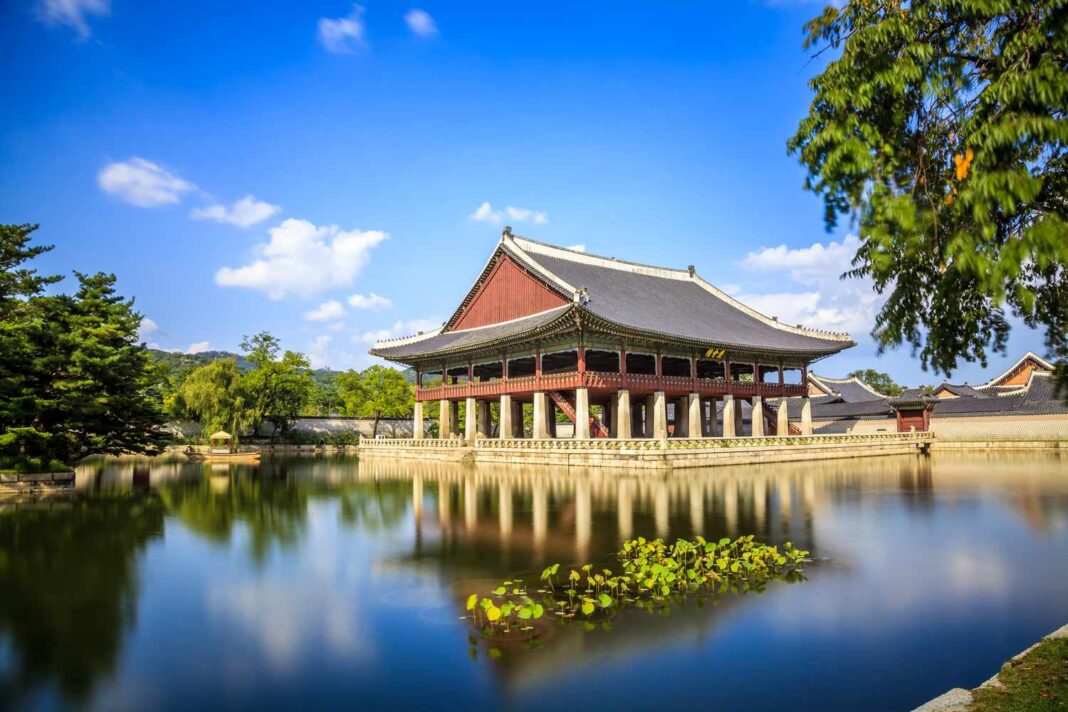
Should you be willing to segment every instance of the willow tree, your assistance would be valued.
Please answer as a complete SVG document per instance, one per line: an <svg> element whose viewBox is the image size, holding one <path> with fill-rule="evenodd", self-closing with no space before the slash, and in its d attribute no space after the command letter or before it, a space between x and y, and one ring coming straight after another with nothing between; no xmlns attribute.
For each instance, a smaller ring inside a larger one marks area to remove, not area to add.
<svg viewBox="0 0 1068 712"><path fill-rule="evenodd" d="M1068 383L1068 5L1064 0L853 0L838 8L830 7L806 25L806 46L835 56L811 82L815 99L788 146L808 169L806 187L823 197L828 230L844 216L852 221L861 243L848 277L871 276L876 290L889 295L876 320L873 335L882 347L907 343L918 351L924 366L949 374L962 359L987 363L988 350L1004 353L1012 314L1044 332L1049 355L1057 361L1059 383Z"/></svg>
<svg viewBox="0 0 1068 712"><path fill-rule="evenodd" d="M238 437L240 433L250 430L259 422L255 399L246 386L234 359L220 359L197 369L190 374L167 402L167 409L175 418L185 418L197 421L206 432L225 430Z"/></svg>
<svg viewBox="0 0 1068 712"><path fill-rule="evenodd" d="M361 372L347 371L338 377L338 390L348 416L371 417L374 421L372 437L376 437L381 417L403 417L412 415L414 400L414 389L401 372L394 369L374 364Z"/></svg>

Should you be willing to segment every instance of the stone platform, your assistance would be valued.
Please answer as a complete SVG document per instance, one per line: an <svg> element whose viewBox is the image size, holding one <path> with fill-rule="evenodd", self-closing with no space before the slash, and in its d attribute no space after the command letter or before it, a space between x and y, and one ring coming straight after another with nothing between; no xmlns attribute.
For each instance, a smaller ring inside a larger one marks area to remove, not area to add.
<svg viewBox="0 0 1068 712"><path fill-rule="evenodd" d="M761 463L788 462L905 454L927 451L934 437L931 433L916 432L912 433L882 433L858 435L832 435L723 438L619 439L499 439L477 438L470 442L460 438L442 439L393 439L363 440L358 448L360 457L499 464L522 464L664 470Z"/></svg>

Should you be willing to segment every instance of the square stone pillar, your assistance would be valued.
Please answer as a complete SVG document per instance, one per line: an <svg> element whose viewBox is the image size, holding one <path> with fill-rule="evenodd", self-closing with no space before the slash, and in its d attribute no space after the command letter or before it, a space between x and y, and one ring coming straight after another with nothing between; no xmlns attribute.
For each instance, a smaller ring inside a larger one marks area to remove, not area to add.
<svg viewBox="0 0 1068 712"><path fill-rule="evenodd" d="M654 413L655 411L656 393L646 396L643 417L643 433L644 437L651 438L655 437L654 430Z"/></svg>
<svg viewBox="0 0 1068 712"><path fill-rule="evenodd" d="M735 404L734 414L735 420L735 437L741 437L744 435L744 414L743 412L742 401L736 401Z"/></svg>
<svg viewBox="0 0 1068 712"><path fill-rule="evenodd" d="M469 442L474 442L477 430L477 402L473 397L467 397L465 403L465 427L464 432L465 440Z"/></svg>
<svg viewBox="0 0 1068 712"><path fill-rule="evenodd" d="M658 440L663 440L667 438L667 423L666 400L665 394L661 391L657 391L652 396L653 407L652 412L652 423L653 437Z"/></svg>
<svg viewBox="0 0 1068 712"><path fill-rule="evenodd" d="M719 424L718 401L717 397L708 399L709 411L707 426L707 433L709 437L721 437L721 430Z"/></svg>
<svg viewBox="0 0 1068 712"><path fill-rule="evenodd" d="M788 402L787 398L783 397L778 402L776 435L781 436L789 436Z"/></svg>
<svg viewBox="0 0 1068 712"><path fill-rule="evenodd" d="M810 436L813 434L812 423L812 418L811 401L809 396L805 395L802 399L801 428L801 434L805 436Z"/></svg>
<svg viewBox="0 0 1068 712"><path fill-rule="evenodd" d="M419 401L414 402L413 423L413 439L424 439L424 429L423 402Z"/></svg>
<svg viewBox="0 0 1068 712"><path fill-rule="evenodd" d="M575 439L590 439L590 411L589 404L588 389L584 388L578 388L575 392L576 405L575 430Z"/></svg>
<svg viewBox="0 0 1068 712"><path fill-rule="evenodd" d="M699 393L691 393L688 398L688 429L687 436L691 438L698 438L702 437L703 429L703 409Z"/></svg>
<svg viewBox="0 0 1068 712"><path fill-rule="evenodd" d="M451 413L448 400L439 400L439 417L438 421L439 429L439 439L448 439L451 428L449 417Z"/></svg>
<svg viewBox="0 0 1068 712"><path fill-rule="evenodd" d="M512 439L514 436L514 429L512 420L513 412L511 396L506 394L500 396L499 417L499 439Z"/></svg>
<svg viewBox="0 0 1068 712"><path fill-rule="evenodd" d="M533 439L538 440L548 439L549 436L547 424L547 398L545 392L538 391L533 394L533 431L532 435Z"/></svg>
<svg viewBox="0 0 1068 712"><path fill-rule="evenodd" d="M632 412L629 391L624 389L617 392L615 402L615 437L619 439L628 439L632 437Z"/></svg>
<svg viewBox="0 0 1068 712"><path fill-rule="evenodd" d="M491 437L491 427L490 404L488 401L477 401L477 431L485 437Z"/></svg>
<svg viewBox="0 0 1068 712"><path fill-rule="evenodd" d="M555 403L547 394L546 399L546 408L547 430L550 438L557 438L557 424L556 420L557 416L557 408Z"/></svg>
<svg viewBox="0 0 1068 712"><path fill-rule="evenodd" d="M722 429L722 434L724 438L732 438L737 436L736 431L736 422L735 411L740 409L734 399L733 395L728 394L723 396Z"/></svg>
<svg viewBox="0 0 1068 712"><path fill-rule="evenodd" d="M605 405L604 409L606 421L606 425L609 431L609 437L614 438L618 438L618 398L612 396Z"/></svg>
<svg viewBox="0 0 1068 712"><path fill-rule="evenodd" d="M459 401L449 401L450 407L450 436L459 436Z"/></svg>
<svg viewBox="0 0 1068 712"><path fill-rule="evenodd" d="M683 396L675 400L675 405L674 409L675 415L674 430L673 437L689 437L689 396Z"/></svg>
<svg viewBox="0 0 1068 712"><path fill-rule="evenodd" d="M762 396L754 396L752 399L752 414L751 433L752 437L762 437L765 435L764 428L764 414Z"/></svg>
<svg viewBox="0 0 1068 712"><path fill-rule="evenodd" d="M523 410L523 406L522 402L513 399L512 404L512 419L513 435L518 438L524 438L525 432Z"/></svg>

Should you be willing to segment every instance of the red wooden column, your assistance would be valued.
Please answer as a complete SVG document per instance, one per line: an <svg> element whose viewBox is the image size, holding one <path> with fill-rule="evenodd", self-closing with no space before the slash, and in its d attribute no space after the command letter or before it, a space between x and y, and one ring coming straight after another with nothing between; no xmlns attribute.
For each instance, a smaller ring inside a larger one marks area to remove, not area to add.
<svg viewBox="0 0 1068 712"><path fill-rule="evenodd" d="M778 373L779 397L785 397L784 370L782 365L778 365Z"/></svg>
<svg viewBox="0 0 1068 712"><path fill-rule="evenodd" d="M655 374L658 380L662 377L662 356L659 349L655 355Z"/></svg>
<svg viewBox="0 0 1068 712"><path fill-rule="evenodd" d="M732 373L731 372L731 363L729 359L725 357L724 362L726 389L727 394L734 394Z"/></svg>
<svg viewBox="0 0 1068 712"><path fill-rule="evenodd" d="M690 364L692 387L691 392L697 393L697 384L696 357L691 354L690 360Z"/></svg>
<svg viewBox="0 0 1068 712"><path fill-rule="evenodd" d="M508 360L507 353L503 352L501 355L502 361L502 381L507 381L509 377L508 370Z"/></svg>
<svg viewBox="0 0 1068 712"><path fill-rule="evenodd" d="M762 384L762 378L760 374L760 362L754 362L753 369L754 369L753 380L755 384ZM759 385L757 386L756 392L759 396L760 392Z"/></svg>
<svg viewBox="0 0 1068 712"><path fill-rule="evenodd" d="M581 374L585 373L586 369L585 354L585 348L583 345L579 345L577 352L577 362L578 372Z"/></svg>
<svg viewBox="0 0 1068 712"><path fill-rule="evenodd" d="M628 385L626 362L626 350L625 345L621 345L620 348L620 362L619 362L622 386L623 389L627 389Z"/></svg>

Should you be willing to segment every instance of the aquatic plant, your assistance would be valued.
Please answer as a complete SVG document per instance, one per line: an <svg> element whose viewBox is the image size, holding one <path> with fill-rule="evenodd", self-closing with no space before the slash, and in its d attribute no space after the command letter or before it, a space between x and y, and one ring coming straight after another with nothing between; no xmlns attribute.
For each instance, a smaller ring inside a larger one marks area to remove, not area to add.
<svg viewBox="0 0 1068 712"><path fill-rule="evenodd" d="M533 597L522 580L505 581L486 595L472 594L466 600L467 617L488 636L533 637L536 627L531 623L548 613L561 619L604 620L629 604L649 607L659 601L700 591L723 591L733 586L744 588L758 587L773 579L797 575L810 552L798 549L788 541L782 548L754 541L754 537L724 538L712 543L699 536L693 541L680 539L671 545L660 539L647 540L643 537L626 541L615 557L622 570L618 573L607 567L597 569L590 563L569 571L563 580L558 580L561 564L555 563L543 569L539 579L543 587L535 591L540 600Z"/></svg>

